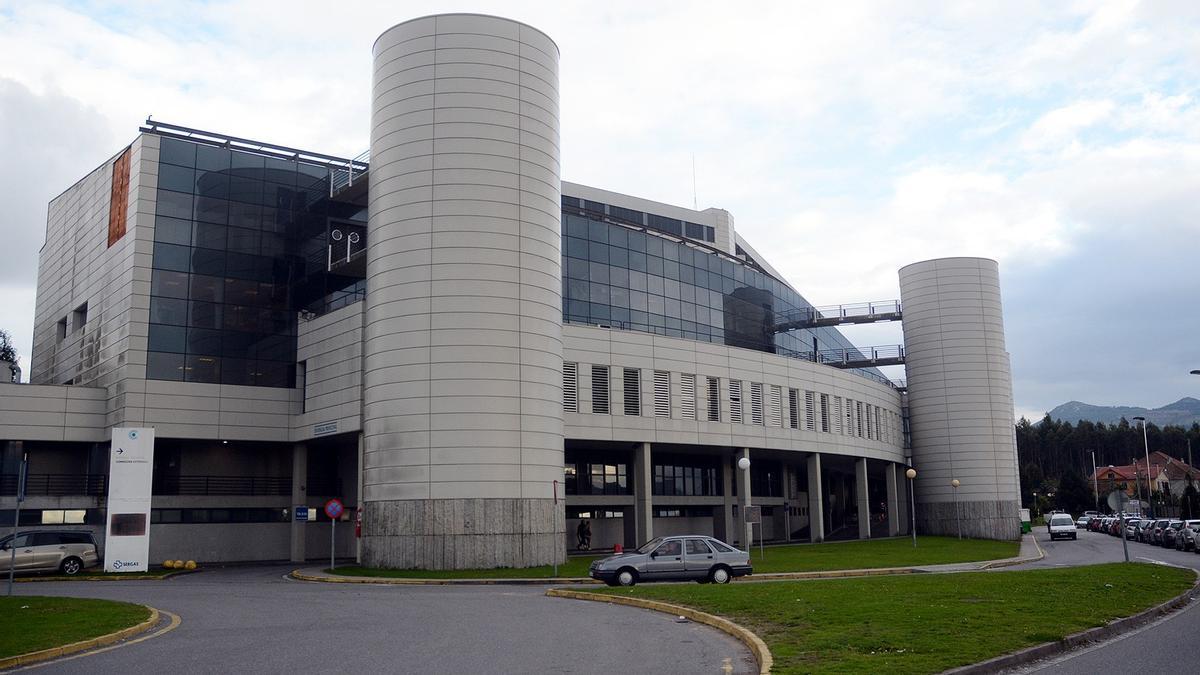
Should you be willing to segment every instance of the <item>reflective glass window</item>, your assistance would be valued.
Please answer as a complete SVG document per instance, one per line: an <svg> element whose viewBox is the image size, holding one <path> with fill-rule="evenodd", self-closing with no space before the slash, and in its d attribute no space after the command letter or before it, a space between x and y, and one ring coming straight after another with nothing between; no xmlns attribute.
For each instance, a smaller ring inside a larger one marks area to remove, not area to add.
<svg viewBox="0 0 1200 675"><path fill-rule="evenodd" d="M161 189L156 194L156 215L186 219L190 220L193 216L193 195Z"/></svg>
<svg viewBox="0 0 1200 675"><path fill-rule="evenodd" d="M195 167L196 144L166 137L161 137L160 143L159 162L187 167Z"/></svg>
<svg viewBox="0 0 1200 675"><path fill-rule="evenodd" d="M160 163L158 178L158 188L191 194L194 190L195 182L195 172L193 168Z"/></svg>
<svg viewBox="0 0 1200 675"><path fill-rule="evenodd" d="M154 237L155 241L186 246L191 244L192 223L190 221L162 216L156 216L155 221L155 230Z"/></svg>
<svg viewBox="0 0 1200 675"><path fill-rule="evenodd" d="M154 269L152 272L151 295L176 298L184 298L188 296L189 274L160 269Z"/></svg>
<svg viewBox="0 0 1200 675"><path fill-rule="evenodd" d="M190 266L190 257L192 249L189 247L163 243L154 243L153 264L154 268L184 272L188 271Z"/></svg>
<svg viewBox="0 0 1200 675"><path fill-rule="evenodd" d="M150 324L148 331L148 349L152 351L182 353L186 352L186 328L179 326L172 326L156 324Z"/></svg>
<svg viewBox="0 0 1200 675"><path fill-rule="evenodd" d="M147 379L183 381L184 377L184 354L155 352L151 351L147 353Z"/></svg>

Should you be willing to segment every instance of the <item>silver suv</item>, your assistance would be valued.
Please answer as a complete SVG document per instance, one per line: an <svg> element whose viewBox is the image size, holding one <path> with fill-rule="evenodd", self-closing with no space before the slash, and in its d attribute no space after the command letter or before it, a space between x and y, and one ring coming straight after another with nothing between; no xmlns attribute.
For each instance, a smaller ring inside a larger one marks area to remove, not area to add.
<svg viewBox="0 0 1200 675"><path fill-rule="evenodd" d="M91 531L38 530L34 531L19 532L15 535L10 535L0 538L0 571L8 573L11 561L15 572L60 572L66 575L76 575L85 569L100 564L96 543Z"/></svg>
<svg viewBox="0 0 1200 675"><path fill-rule="evenodd" d="M639 581L680 580L694 580L700 582L727 583L734 577L753 574L748 554L714 538L701 535L686 535L655 538L634 551L596 560L590 565L589 576L613 586L633 586Z"/></svg>

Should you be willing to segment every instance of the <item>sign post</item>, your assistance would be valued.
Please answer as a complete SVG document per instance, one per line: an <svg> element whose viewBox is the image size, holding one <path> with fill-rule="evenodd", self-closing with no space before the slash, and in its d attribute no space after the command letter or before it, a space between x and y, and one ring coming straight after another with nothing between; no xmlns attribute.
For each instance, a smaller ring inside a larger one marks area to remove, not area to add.
<svg viewBox="0 0 1200 675"><path fill-rule="evenodd" d="M19 471L17 490L16 508L14 517L13 532L13 537L10 543L10 568L7 591L8 596L12 595L14 573L15 569L15 555L21 505L25 497L25 487L27 471L28 457L27 451L23 456Z"/></svg>
<svg viewBox="0 0 1200 675"><path fill-rule="evenodd" d="M335 569L335 528L337 520L344 511L344 507L341 501L336 498L331 498L324 506L324 512L331 520L331 562L330 569Z"/></svg>
<svg viewBox="0 0 1200 675"><path fill-rule="evenodd" d="M113 428L110 452L109 485L107 505L107 520L104 559L105 572L147 571L149 564L149 549L151 497L155 428Z"/></svg>
<svg viewBox="0 0 1200 675"><path fill-rule="evenodd" d="M761 519L761 506L753 505L747 505L745 511L745 522L751 525L751 532L754 524L759 524L759 532L760 558L764 557L762 536Z"/></svg>

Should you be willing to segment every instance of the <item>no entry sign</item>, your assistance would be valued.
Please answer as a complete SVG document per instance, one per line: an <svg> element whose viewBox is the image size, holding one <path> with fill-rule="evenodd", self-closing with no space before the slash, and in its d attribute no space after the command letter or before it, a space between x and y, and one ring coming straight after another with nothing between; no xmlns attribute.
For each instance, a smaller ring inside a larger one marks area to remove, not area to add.
<svg viewBox="0 0 1200 675"><path fill-rule="evenodd" d="M344 510L344 506L340 500L334 498L327 501L324 506L324 513L332 520L336 520L340 517Z"/></svg>

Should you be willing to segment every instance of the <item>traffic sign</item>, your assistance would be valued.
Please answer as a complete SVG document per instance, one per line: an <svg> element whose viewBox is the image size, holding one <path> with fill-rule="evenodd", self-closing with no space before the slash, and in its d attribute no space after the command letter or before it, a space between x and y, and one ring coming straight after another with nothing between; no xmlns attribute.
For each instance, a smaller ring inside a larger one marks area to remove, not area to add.
<svg viewBox="0 0 1200 675"><path fill-rule="evenodd" d="M344 506L340 500L334 498L327 501L324 506L324 513L332 520L336 520L340 517L344 510Z"/></svg>
<svg viewBox="0 0 1200 675"><path fill-rule="evenodd" d="M745 522L751 524L761 524L761 506L747 506L745 510Z"/></svg>
<svg viewBox="0 0 1200 675"><path fill-rule="evenodd" d="M294 517L297 522L305 522L309 521L309 508L303 505L297 505L294 510Z"/></svg>
<svg viewBox="0 0 1200 675"><path fill-rule="evenodd" d="M1130 500L1129 496L1122 490L1113 490L1108 497L1107 502L1112 511L1120 513L1125 510L1125 507L1129 504Z"/></svg>

